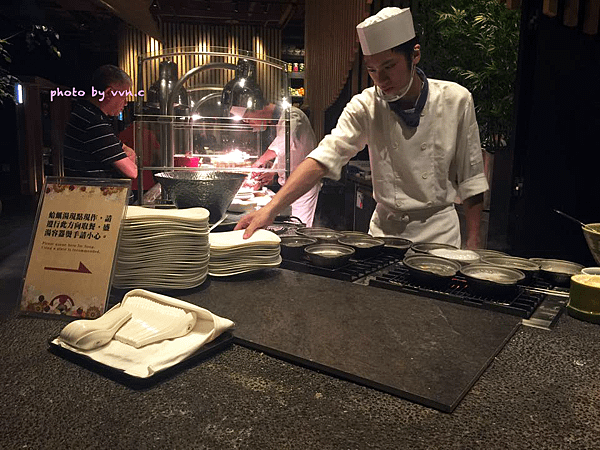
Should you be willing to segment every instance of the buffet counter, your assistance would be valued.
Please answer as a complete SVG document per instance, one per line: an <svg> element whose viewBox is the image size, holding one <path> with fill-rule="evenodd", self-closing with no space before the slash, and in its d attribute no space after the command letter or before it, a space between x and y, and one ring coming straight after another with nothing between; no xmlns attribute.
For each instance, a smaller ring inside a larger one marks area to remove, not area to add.
<svg viewBox="0 0 600 450"><path fill-rule="evenodd" d="M555 328L550 331L521 326L451 415L374 389L298 366L236 344L147 389L133 389L50 353L47 339L56 335L66 323L56 320L9 316L0 325L0 353L3 363L0 372L3 432L0 441L2 448L272 448L399 448L438 448L597 448L600 443L596 424L600 422L598 376L600 349L594 343L600 339L600 327L563 315ZM219 282L239 299L239 282L232 280ZM380 289L364 287L378 296Z"/></svg>
<svg viewBox="0 0 600 450"><path fill-rule="evenodd" d="M450 414L373 387L333 375L252 348L251 321L244 317L229 317L237 323L235 343L206 358L197 361L150 387L134 388L49 352L49 342L65 325L64 321L20 316L13 313L0 315L1 392L0 396L1 448L178 448L319 449L408 448L414 449L455 448L482 449L586 449L599 447L600 357L600 327L562 314L554 329L548 330L519 326ZM279 269L272 269L257 277L211 279L199 290L181 292L181 298L197 303L206 298L215 314L253 299L261 313L269 309L259 301L277 284L288 285L288 290L270 293L284 302L303 294L296 287L312 283L316 288L311 298L314 302L335 284L335 297L362 304L368 318L378 313L368 302L390 299L391 291ZM9 245L2 250L0 264L3 305L16 304L18 285L15 274L22 274L29 231L16 227L4 236ZM434 330L447 320L450 333L454 325L452 312L464 307L426 298L423 307L440 312L425 330ZM394 307L410 312L403 320L407 330L417 322L411 296L401 296ZM272 309L271 320L263 328L282 331L291 324L277 319ZM485 311L479 319L510 323L506 315ZM374 335L358 334L357 342L367 343ZM302 315L293 330L307 330ZM345 352L354 342L338 342L337 347ZM465 343L461 351L465 359L473 353ZM322 332L323 339L331 339L331 333ZM413 330L407 338L418 339Z"/></svg>

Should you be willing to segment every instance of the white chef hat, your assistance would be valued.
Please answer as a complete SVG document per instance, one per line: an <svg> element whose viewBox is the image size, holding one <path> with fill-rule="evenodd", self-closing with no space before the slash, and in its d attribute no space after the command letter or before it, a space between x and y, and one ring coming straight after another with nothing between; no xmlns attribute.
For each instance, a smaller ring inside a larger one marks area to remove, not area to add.
<svg viewBox="0 0 600 450"><path fill-rule="evenodd" d="M409 8L387 7L379 11L376 15L369 17L356 26L362 50L364 55L372 55L393 48L406 42L415 37L415 33L413 23L412 16Z"/></svg>

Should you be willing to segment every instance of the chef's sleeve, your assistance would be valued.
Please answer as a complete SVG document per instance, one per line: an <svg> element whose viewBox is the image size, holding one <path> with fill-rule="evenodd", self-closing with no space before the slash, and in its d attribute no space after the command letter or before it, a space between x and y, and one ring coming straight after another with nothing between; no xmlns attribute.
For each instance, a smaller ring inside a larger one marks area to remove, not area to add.
<svg viewBox="0 0 600 450"><path fill-rule="evenodd" d="M489 186L484 171L483 158L478 125L476 119L475 110L472 97L469 93L462 119L459 126L457 144L456 167L457 171L458 195L463 200L484 192L488 190Z"/></svg>
<svg viewBox="0 0 600 450"><path fill-rule="evenodd" d="M341 176L341 170L349 161L353 157L364 148L367 142L367 129L368 123L366 109L365 105L357 94L345 107L335 127L330 134L324 137L315 150L313 150L307 157L314 159L324 165L329 170L325 177L335 180L339 180Z"/></svg>

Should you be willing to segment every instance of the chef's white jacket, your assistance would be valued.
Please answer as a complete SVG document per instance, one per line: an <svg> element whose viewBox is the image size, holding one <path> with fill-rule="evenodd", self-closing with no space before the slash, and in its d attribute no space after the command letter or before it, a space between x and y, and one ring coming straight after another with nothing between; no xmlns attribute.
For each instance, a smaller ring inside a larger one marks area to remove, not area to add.
<svg viewBox="0 0 600 450"><path fill-rule="evenodd" d="M408 128L372 87L353 97L346 106L330 135L326 136L309 156L325 165L329 171L327 177L339 180L342 167L368 144L374 197L377 207L371 219L370 232L376 236L401 236L416 242L445 242L460 247L460 227L454 204L456 196L463 200L486 191L489 187L484 174L482 152L472 96L464 87L452 82L429 79L429 93L417 128Z"/></svg>
<svg viewBox="0 0 600 450"><path fill-rule="evenodd" d="M290 107L290 170L293 171L317 145L316 138L308 117L299 109L295 107ZM320 182L292 204L292 215L298 217L302 222L308 226L312 226L320 188ZM286 179L285 168L286 164L285 145L285 116L283 112L277 126L277 136L269 146L268 149L274 151L277 155L273 167L278 170L278 181L280 185L284 184Z"/></svg>

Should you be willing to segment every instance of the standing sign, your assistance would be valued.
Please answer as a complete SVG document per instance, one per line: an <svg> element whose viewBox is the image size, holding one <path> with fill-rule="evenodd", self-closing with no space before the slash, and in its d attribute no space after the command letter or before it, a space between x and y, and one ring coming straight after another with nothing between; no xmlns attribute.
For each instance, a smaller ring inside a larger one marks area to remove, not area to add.
<svg viewBox="0 0 600 450"><path fill-rule="evenodd" d="M48 177L41 196L25 274L20 306L21 312L63 315L81 318L97 318L104 312L109 294L122 220L128 199L130 180L89 179Z"/></svg>

